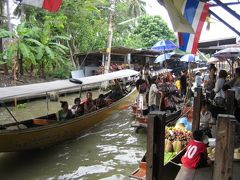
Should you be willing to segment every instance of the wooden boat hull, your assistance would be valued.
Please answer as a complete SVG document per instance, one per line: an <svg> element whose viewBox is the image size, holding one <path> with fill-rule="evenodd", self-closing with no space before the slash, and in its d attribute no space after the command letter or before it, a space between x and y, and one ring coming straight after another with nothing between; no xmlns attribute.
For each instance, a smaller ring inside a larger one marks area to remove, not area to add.
<svg viewBox="0 0 240 180"><path fill-rule="evenodd" d="M137 118L136 116L136 121L131 123L131 127L142 128L147 128L147 124L148 118L147 116L138 116ZM166 122L164 123L169 124L177 121L181 114L181 110L178 110L178 111L171 113L167 114L166 118Z"/></svg>
<svg viewBox="0 0 240 180"><path fill-rule="evenodd" d="M136 96L136 90L134 90L128 94L128 95L106 107L91 113L63 122L58 122L54 121L53 123L36 127L23 129L19 130L0 130L0 152L8 152L21 151L47 147L78 136L84 131L92 127L98 123L102 121L111 114L121 109L122 106L126 106L126 104L131 104Z"/></svg>

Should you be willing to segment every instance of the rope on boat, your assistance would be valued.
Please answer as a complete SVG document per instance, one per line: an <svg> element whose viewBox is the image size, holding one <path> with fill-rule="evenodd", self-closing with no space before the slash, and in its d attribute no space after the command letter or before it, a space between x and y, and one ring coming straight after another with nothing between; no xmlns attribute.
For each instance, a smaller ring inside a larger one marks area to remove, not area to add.
<svg viewBox="0 0 240 180"><path fill-rule="evenodd" d="M176 163L170 160L169 162L170 162L175 165L181 167L183 165L180 163Z"/></svg>
<svg viewBox="0 0 240 180"><path fill-rule="evenodd" d="M19 130L21 129L19 125L20 123L19 122L11 112L4 102L2 101L0 101L0 102L3 106L8 112L12 117L16 123L17 126Z"/></svg>

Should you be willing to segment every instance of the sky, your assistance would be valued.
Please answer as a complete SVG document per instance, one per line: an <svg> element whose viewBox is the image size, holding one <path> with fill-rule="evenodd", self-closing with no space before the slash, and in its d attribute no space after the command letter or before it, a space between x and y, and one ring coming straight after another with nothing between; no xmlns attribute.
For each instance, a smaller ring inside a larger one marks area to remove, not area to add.
<svg viewBox="0 0 240 180"><path fill-rule="evenodd" d="M211 19L211 21L210 30L206 30L206 23L205 23L200 37L200 41L212 40L225 38L232 37L237 37L237 34L231 30L222 23L219 21L215 19ZM147 0L147 6L146 8L147 14L154 15L158 15L162 17L167 23L169 27L169 28L173 30L172 25L167 12L165 8L158 3L157 0ZM216 13L216 14L222 18L227 19L227 22L232 25L235 29L240 29L240 22L234 17L230 15L226 11L219 7L212 7L211 10ZM240 13L240 3L239 5L229 6L236 12ZM213 16L210 17L214 18Z"/></svg>

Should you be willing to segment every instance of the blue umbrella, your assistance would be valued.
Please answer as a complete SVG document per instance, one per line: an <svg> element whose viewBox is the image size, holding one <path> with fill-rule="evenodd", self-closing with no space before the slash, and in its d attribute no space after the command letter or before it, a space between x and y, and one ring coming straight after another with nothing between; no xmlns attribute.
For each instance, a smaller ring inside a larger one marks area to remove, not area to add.
<svg viewBox="0 0 240 180"><path fill-rule="evenodd" d="M180 61L185 62L195 62L196 58L195 60L195 55L191 54L187 54L185 55L180 58Z"/></svg>
<svg viewBox="0 0 240 180"><path fill-rule="evenodd" d="M160 63L165 61L166 60L172 58L170 57L176 53L174 52L170 52L172 53L168 53L162 54L155 59L154 63Z"/></svg>
<svg viewBox="0 0 240 180"><path fill-rule="evenodd" d="M176 49L177 47L172 41L168 40L164 40L160 41L155 44L154 45L151 49L153 50L160 51L167 51Z"/></svg>

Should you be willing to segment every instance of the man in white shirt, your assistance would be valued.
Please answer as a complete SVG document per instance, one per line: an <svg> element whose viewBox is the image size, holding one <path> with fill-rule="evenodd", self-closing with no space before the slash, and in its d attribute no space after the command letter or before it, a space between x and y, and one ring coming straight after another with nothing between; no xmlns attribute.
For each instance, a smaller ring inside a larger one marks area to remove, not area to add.
<svg viewBox="0 0 240 180"><path fill-rule="evenodd" d="M157 94L160 93L157 87L158 80L156 76L155 75L152 79L152 83L153 82L150 87L149 94L148 105L150 109L150 111L158 110L159 107L156 105L158 105L157 100Z"/></svg>
<svg viewBox="0 0 240 180"><path fill-rule="evenodd" d="M202 87L202 78L201 73L199 70L197 73L196 71L195 78L195 87Z"/></svg>

